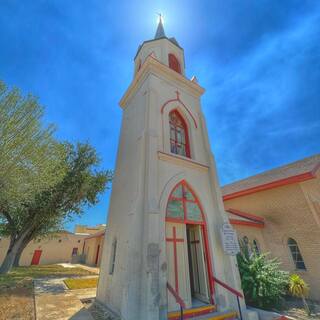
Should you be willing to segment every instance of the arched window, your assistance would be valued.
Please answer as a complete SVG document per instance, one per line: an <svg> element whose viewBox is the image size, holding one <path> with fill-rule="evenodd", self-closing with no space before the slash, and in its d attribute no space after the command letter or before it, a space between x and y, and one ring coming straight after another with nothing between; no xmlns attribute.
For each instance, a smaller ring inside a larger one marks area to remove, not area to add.
<svg viewBox="0 0 320 320"><path fill-rule="evenodd" d="M259 243L255 238L253 241L253 248L254 252L258 255L260 255L261 251L260 253L260 247Z"/></svg>
<svg viewBox="0 0 320 320"><path fill-rule="evenodd" d="M305 264L301 254L297 243L294 239L290 238L288 240L288 246L291 252L292 257L295 265L296 269L302 270L306 270Z"/></svg>
<svg viewBox="0 0 320 320"><path fill-rule="evenodd" d="M169 63L169 67L175 71L181 74L181 68L180 63L176 57L175 55L170 53L168 56Z"/></svg>
<svg viewBox="0 0 320 320"><path fill-rule="evenodd" d="M176 186L172 192L169 199L167 206L167 210L166 214L167 218L186 222L190 221L203 222L202 212L198 201L195 195L185 182L182 182Z"/></svg>
<svg viewBox="0 0 320 320"><path fill-rule="evenodd" d="M179 113L175 110L171 112L170 112L169 116L170 130L170 146L171 152L180 155L187 157L190 157L190 151L189 144L188 131L187 126L184 120Z"/></svg>

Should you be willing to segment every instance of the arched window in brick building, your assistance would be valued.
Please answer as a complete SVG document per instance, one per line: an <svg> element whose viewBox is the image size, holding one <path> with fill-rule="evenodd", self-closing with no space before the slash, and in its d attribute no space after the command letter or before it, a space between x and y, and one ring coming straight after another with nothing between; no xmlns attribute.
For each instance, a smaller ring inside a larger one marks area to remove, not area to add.
<svg viewBox="0 0 320 320"><path fill-rule="evenodd" d="M170 146L171 152L180 155L187 157L190 157L190 152L188 132L187 124L179 113L178 111L174 110L172 111L171 111L169 115L170 133Z"/></svg>
<svg viewBox="0 0 320 320"><path fill-rule="evenodd" d="M259 243L255 238L253 241L253 248L254 252L258 255L260 255L261 251L260 253L260 247Z"/></svg>
<svg viewBox="0 0 320 320"><path fill-rule="evenodd" d="M169 67L177 72L181 74L181 68L179 60L177 59L175 55L170 53L168 57L169 61Z"/></svg>
<svg viewBox="0 0 320 320"><path fill-rule="evenodd" d="M290 238L288 240L288 246L290 250L296 269L300 270L304 270L306 269L304 261L297 243L294 239Z"/></svg>

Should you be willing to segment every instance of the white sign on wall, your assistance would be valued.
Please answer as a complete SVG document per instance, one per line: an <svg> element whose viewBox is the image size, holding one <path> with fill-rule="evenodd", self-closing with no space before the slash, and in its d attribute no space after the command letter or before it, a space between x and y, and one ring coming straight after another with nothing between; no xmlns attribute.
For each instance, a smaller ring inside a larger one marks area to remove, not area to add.
<svg viewBox="0 0 320 320"><path fill-rule="evenodd" d="M221 230L221 234L223 246L223 248L226 254L234 256L238 253L240 252L240 248L237 235L235 230L233 228L230 223L224 223L222 226Z"/></svg>

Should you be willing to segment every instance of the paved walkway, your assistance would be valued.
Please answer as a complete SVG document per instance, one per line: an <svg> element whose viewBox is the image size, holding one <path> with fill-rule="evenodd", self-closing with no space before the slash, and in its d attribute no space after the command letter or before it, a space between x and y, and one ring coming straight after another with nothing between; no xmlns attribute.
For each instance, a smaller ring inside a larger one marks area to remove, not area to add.
<svg viewBox="0 0 320 320"><path fill-rule="evenodd" d="M83 305L80 299L94 298L96 295L96 288L92 289L68 290L63 281L65 278L61 278L57 279L42 279L34 280L35 305L36 311L36 320L93 320L93 318L88 310Z"/></svg>
<svg viewBox="0 0 320 320"><path fill-rule="evenodd" d="M89 271L96 274L99 274L100 268L96 267L91 267L86 265L80 264L63 263L59 263L58 265L60 265L64 267L65 268L81 268L85 270Z"/></svg>

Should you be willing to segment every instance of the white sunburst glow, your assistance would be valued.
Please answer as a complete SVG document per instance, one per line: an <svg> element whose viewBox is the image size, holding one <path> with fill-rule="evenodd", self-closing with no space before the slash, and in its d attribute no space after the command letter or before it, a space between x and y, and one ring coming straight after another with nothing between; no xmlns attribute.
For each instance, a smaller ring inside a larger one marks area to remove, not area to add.
<svg viewBox="0 0 320 320"><path fill-rule="evenodd" d="M157 16L157 24L159 24L161 18L162 24L164 24L165 23L164 18L164 16L162 14L158 13Z"/></svg>

